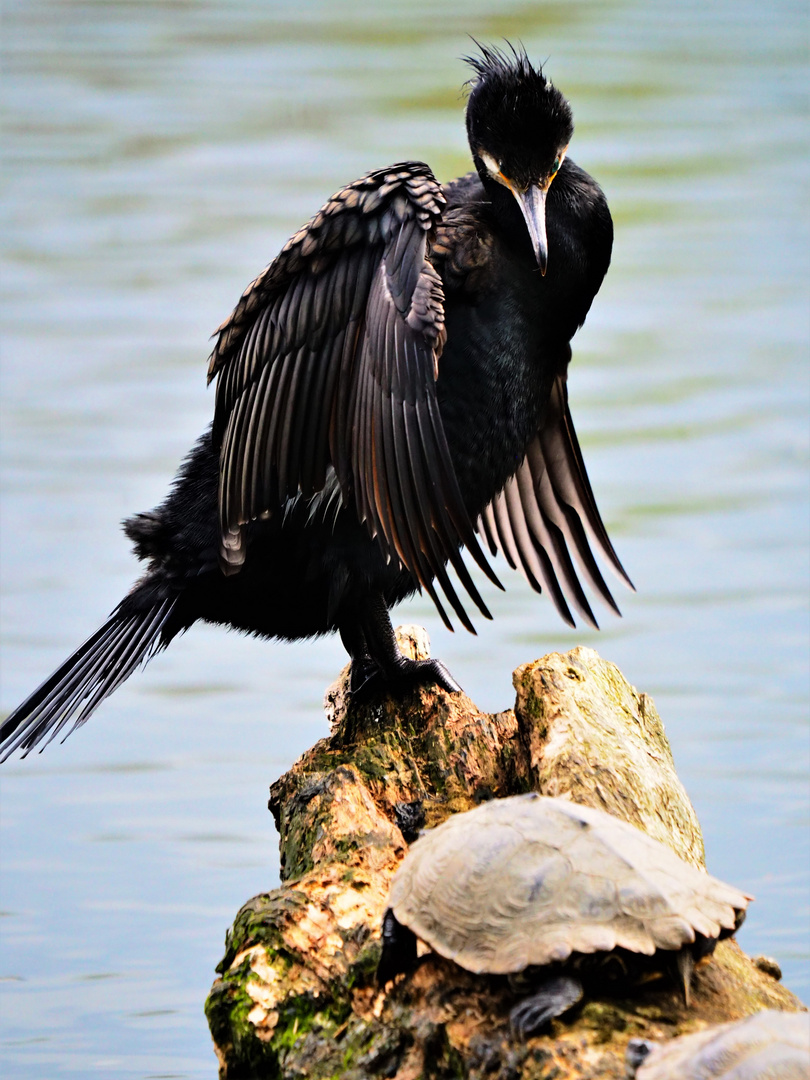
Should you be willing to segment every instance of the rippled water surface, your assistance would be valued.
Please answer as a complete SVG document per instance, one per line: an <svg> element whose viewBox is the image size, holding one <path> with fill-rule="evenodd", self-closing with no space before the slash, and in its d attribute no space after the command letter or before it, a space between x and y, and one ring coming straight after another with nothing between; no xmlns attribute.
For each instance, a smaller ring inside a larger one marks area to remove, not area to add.
<svg viewBox="0 0 810 1080"><path fill-rule="evenodd" d="M513 574L505 595L486 594L497 618L476 638L445 633L428 604L414 601L397 618L427 623L437 653L482 707L509 706L513 666L551 650L592 644L656 700L705 832L710 868L758 897L740 937L744 949L778 956L788 985L808 998L808 372L807 222L800 195L807 171L805 8L780 2L466 3L96 2L5 0L3 10L5 145L2 397L2 707L8 710L100 623L137 572L117 522L160 501L182 455L211 416L204 375L209 336L251 278L331 192L368 169L406 158L424 158L443 180L468 169L462 122L465 36L521 38L572 100L578 126L571 152L606 188L617 226L613 266L575 347L571 402L600 506L638 590L600 633L570 630ZM202 1010L227 927L243 900L278 883L276 835L265 805L268 784L325 730L320 697L345 658L337 640L283 647L196 627L113 697L78 735L2 772L2 1057L4 1077L213 1077L217 1071Z"/></svg>

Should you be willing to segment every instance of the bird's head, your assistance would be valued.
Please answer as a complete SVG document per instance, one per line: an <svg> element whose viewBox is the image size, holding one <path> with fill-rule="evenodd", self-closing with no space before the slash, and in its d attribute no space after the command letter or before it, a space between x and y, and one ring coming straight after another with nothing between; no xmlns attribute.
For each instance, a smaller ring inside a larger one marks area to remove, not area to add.
<svg viewBox="0 0 810 1080"><path fill-rule="evenodd" d="M564 159L573 131L572 112L566 99L538 69L533 68L524 50L508 45L509 52L479 45L482 55L465 58L474 70L466 116L469 143L479 176L489 192L495 193L499 184L511 193L522 212L541 273L545 274L548 256L545 217L546 194Z"/></svg>

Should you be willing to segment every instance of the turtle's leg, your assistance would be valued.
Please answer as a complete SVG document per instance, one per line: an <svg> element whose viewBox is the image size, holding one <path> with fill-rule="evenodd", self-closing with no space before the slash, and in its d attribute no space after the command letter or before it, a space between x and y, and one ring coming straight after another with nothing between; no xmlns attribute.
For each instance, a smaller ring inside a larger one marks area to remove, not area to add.
<svg viewBox="0 0 810 1080"><path fill-rule="evenodd" d="M553 1019L565 1013L582 999L584 991L581 983L577 979L570 976L557 976L545 982L533 994L517 1004L510 1012L510 1025L514 1034L521 1040L525 1040L545 1026Z"/></svg>
<svg viewBox="0 0 810 1080"><path fill-rule="evenodd" d="M377 971L377 984L383 986L401 972L407 972L415 965L417 957L417 938L410 929L398 922L392 909L388 908L384 916L382 931L383 947Z"/></svg>
<svg viewBox="0 0 810 1080"><path fill-rule="evenodd" d="M359 623L370 657L377 665L388 688L395 692L417 685L436 683L450 693L461 692L461 688L440 661L434 659L415 661L402 655L398 646L386 603L381 593L371 595L361 612Z"/></svg>

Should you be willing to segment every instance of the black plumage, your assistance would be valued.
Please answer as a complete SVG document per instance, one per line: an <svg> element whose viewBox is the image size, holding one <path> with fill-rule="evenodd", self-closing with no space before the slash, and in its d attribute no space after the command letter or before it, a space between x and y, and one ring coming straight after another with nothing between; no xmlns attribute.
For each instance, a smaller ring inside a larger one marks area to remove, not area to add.
<svg viewBox="0 0 810 1080"><path fill-rule="evenodd" d="M460 555L464 547L490 579L499 585L476 535L551 597L562 617L573 626L571 605L593 626L596 622L573 563L600 599L617 611L588 542L629 586L597 511L569 413L566 386L571 337L584 320L610 262L613 225L604 195L593 179L565 156L573 128L569 104L521 50L483 49L474 59L466 125L476 171L441 188L426 164L408 161L367 175L335 194L244 293L231 316L219 328L208 370L217 388L213 426L192 449L163 505L124 524L147 571L99 630L3 722L0 734L2 756L52 738L71 721L77 727L136 666L199 618L267 637L295 639L338 630L351 657L354 691L436 681L451 691L458 687L439 661L411 662L400 655L387 611L418 588L426 590L449 627L448 607L471 630L464 592L487 618L490 614Z"/></svg>

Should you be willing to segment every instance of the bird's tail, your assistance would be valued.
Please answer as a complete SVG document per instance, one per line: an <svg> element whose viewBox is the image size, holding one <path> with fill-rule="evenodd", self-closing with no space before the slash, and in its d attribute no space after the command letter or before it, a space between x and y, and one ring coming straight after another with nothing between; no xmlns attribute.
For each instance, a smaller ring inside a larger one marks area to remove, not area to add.
<svg viewBox="0 0 810 1080"><path fill-rule="evenodd" d="M103 700L128 678L135 668L168 643L171 636L162 633L178 596L154 596L152 590L143 588L143 583L118 606L107 621L17 708L0 724L0 762L5 760L16 750L22 748L24 758L31 749L44 740L43 748L72 720L65 737L85 722Z"/></svg>

